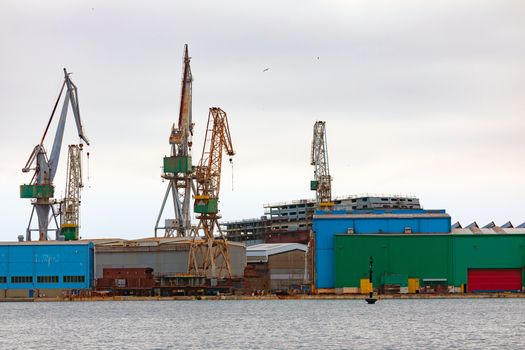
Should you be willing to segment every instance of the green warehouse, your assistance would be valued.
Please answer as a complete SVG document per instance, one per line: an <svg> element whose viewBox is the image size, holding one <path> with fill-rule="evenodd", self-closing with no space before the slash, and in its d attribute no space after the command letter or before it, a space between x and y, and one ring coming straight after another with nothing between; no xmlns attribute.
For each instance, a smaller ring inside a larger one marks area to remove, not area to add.
<svg viewBox="0 0 525 350"><path fill-rule="evenodd" d="M438 291L447 292L494 292L507 291L518 292L524 290L525 250L525 233L463 233L464 230L454 230L448 234L334 234L334 276L335 288L362 288L362 280L368 278L370 257L373 257L373 286L385 292L396 285L403 293L404 287L408 287L409 281L417 283L417 288L412 288L412 292Z"/></svg>

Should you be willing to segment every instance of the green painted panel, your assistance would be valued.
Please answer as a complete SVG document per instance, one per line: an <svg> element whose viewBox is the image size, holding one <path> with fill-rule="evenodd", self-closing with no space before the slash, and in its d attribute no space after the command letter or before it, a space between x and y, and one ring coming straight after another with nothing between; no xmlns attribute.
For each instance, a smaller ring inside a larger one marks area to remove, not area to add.
<svg viewBox="0 0 525 350"><path fill-rule="evenodd" d="M192 171L191 157L177 156L170 157L164 157L164 173L191 173Z"/></svg>
<svg viewBox="0 0 525 350"><path fill-rule="evenodd" d="M368 276L370 255L374 260L374 269L373 282L375 286L380 286L383 282L383 275L406 275L410 278L449 278L450 270L450 242L447 235L410 235L335 235L334 258L335 287L358 287L360 279Z"/></svg>
<svg viewBox="0 0 525 350"><path fill-rule="evenodd" d="M318 188L318 182L317 180L314 180L310 181L310 188L311 190L316 191Z"/></svg>
<svg viewBox="0 0 525 350"><path fill-rule="evenodd" d="M54 193L54 186L50 185L20 185L20 198L49 198L53 197Z"/></svg>
<svg viewBox="0 0 525 350"><path fill-rule="evenodd" d="M212 199L204 200L196 200L194 206L194 212L197 213L206 213L210 214L217 213L218 211L218 199L216 198L210 198Z"/></svg>

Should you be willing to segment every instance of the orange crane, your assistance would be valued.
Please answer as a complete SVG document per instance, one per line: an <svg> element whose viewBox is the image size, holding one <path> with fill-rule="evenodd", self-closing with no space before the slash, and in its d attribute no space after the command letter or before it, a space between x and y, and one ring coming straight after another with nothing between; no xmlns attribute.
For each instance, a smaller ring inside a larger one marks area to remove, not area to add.
<svg viewBox="0 0 525 350"><path fill-rule="evenodd" d="M198 214L198 225L194 227L189 256L189 273L214 279L222 277L225 268L229 278L231 276L230 261L227 242L218 223L220 217L218 207L220 187L222 158L223 152L230 156L230 164L234 153L226 112L217 107L211 107L209 111L206 134L201 158L195 172L196 191L194 197L194 212ZM203 237L198 233L203 230Z"/></svg>

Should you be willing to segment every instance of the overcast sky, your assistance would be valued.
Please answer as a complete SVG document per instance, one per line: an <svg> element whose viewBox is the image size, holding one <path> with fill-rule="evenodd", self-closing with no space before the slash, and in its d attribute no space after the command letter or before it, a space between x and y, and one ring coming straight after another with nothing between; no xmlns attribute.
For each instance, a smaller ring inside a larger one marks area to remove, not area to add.
<svg viewBox="0 0 525 350"><path fill-rule="evenodd" d="M416 194L426 209L442 208L462 224L512 221L516 225L525 221L525 4L522 0L479 1L47 1L0 1L0 184L1 240L13 240L25 231L31 208L29 200L19 198L19 184L30 182L30 176L20 171L44 130L61 82L63 66L74 73L71 78L78 85L81 114L90 141L89 180L82 194L82 234L83 238L109 237L135 238L151 236L165 188L160 176L163 155L169 154L168 138L171 125L178 117L183 44L189 43L193 76L194 164L200 156L209 106L218 106L227 111L236 152L233 171L225 159L220 206L225 221L262 216L263 204L315 196L308 188L314 173L308 159L314 121L326 121L334 196L365 193ZM67 144L78 143L73 118L70 114L55 192L59 196L64 194ZM45 144L50 151L52 137Z"/></svg>

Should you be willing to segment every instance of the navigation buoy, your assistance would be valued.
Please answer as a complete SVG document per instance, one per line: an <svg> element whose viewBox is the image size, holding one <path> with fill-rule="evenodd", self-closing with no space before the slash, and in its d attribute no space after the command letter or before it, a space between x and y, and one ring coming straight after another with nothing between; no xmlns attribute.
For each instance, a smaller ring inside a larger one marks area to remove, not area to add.
<svg viewBox="0 0 525 350"><path fill-rule="evenodd" d="M375 304L378 299L374 297L373 287L372 287L372 289L369 293L369 294L368 298L365 299L368 304ZM372 281L373 267L373 258L374 257L370 256L370 260L369 279L369 283L371 287L372 285L373 286Z"/></svg>

